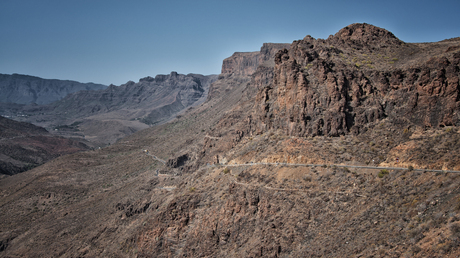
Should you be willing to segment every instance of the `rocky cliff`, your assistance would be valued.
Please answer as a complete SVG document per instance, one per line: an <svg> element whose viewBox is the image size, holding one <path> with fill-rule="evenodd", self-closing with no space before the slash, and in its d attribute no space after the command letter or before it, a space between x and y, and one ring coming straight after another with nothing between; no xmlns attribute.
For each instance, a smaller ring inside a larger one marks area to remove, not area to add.
<svg viewBox="0 0 460 258"><path fill-rule="evenodd" d="M357 134L366 129L368 125L386 118L400 124L432 127L460 125L460 100L459 71L460 53L458 49L460 38L434 43L418 44L402 42L391 33L383 29L367 24L354 24L344 28L334 35L325 40L306 37L302 40L294 41L289 50L280 51L275 58L276 63L273 83L264 87L259 92L256 99L257 106L254 112L256 131L261 132L271 129L281 129L289 135L302 136L328 135L335 136L351 133Z"/></svg>
<svg viewBox="0 0 460 258"><path fill-rule="evenodd" d="M5 74L0 74L0 90L2 93L0 96L0 102L10 103L25 104L35 103L38 104L47 104L61 99L71 93L84 90L101 90L106 88L106 85L90 83L82 83L68 80L44 79L38 77L16 74L9 75Z"/></svg>
<svg viewBox="0 0 460 258"><path fill-rule="evenodd" d="M276 53L279 49L289 48L290 44L278 43L264 43L260 50L255 52L235 52L231 57L224 59L221 71L222 74L234 74L242 76L251 75L256 71L257 67L262 66L266 66L271 67L274 65L273 58Z"/></svg>

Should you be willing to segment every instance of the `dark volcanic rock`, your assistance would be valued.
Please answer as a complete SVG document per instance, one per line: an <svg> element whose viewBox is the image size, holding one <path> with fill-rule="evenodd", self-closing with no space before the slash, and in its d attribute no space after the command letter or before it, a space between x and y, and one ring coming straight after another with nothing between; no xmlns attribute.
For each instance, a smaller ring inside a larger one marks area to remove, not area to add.
<svg viewBox="0 0 460 258"><path fill-rule="evenodd" d="M367 24L352 24L325 40L316 40L308 36L301 40L293 42L290 49L278 52L275 58L276 63L273 84L264 87L259 91L256 102L257 106L255 113L257 127L256 131L264 131L268 129L283 129L287 134L296 136L319 135L337 136L349 133L358 133L370 123L376 122L384 118L389 118L424 127L456 125L460 124L459 73L460 52L451 52L439 51L442 55L435 56L423 55L423 45L404 43L386 30ZM458 40L450 43L459 44Z"/></svg>
<svg viewBox="0 0 460 258"><path fill-rule="evenodd" d="M184 154L180 156L175 158L172 158L167 161L166 165L171 168L177 168L182 166L191 158L186 154Z"/></svg>
<svg viewBox="0 0 460 258"><path fill-rule="evenodd" d="M35 103L38 104L47 104L61 99L71 93L83 90L97 90L106 89L106 85L90 83L82 83L68 80L44 79L32 76L15 74L11 75L4 74L0 74L0 90L2 93L0 96L0 102L10 103L25 104Z"/></svg>

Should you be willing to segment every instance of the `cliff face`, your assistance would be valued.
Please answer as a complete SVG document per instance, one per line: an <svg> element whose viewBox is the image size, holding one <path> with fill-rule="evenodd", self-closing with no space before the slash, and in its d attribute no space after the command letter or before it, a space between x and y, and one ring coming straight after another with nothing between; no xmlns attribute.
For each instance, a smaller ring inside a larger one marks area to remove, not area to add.
<svg viewBox="0 0 460 258"><path fill-rule="evenodd" d="M89 83L82 83L74 81L50 79L44 79L32 76L15 74L12 75L0 74L0 90L2 93L0 96L0 102L10 103L25 104L35 103L38 104L47 104L61 99L71 93L83 90L98 90L105 89L107 86L99 84Z"/></svg>
<svg viewBox="0 0 460 258"><path fill-rule="evenodd" d="M221 72L223 74L234 74L242 76L246 76L254 74L258 66L267 66L274 67L273 57L279 49L289 48L290 44L278 43L264 43L260 50L255 52L235 52L231 57L224 59Z"/></svg>
<svg viewBox="0 0 460 258"><path fill-rule="evenodd" d="M231 57L224 59L221 71L222 74L229 74L233 73L245 76L246 75L250 75L254 73L256 68L257 68L260 54L260 52L235 52Z"/></svg>
<svg viewBox="0 0 460 258"><path fill-rule="evenodd" d="M357 134L365 130L368 124L387 118L394 120L395 123L428 127L459 125L460 121L459 71L460 53L457 48L460 43L460 38L443 42L420 44L404 43L386 30L367 24L352 24L325 40L312 38L308 36L301 40L293 42L290 49L278 52L275 58L276 63L273 83L264 87L258 92L254 114L256 127L255 131L262 132L268 129L283 129L287 134L296 136L319 135L336 136L351 133Z"/></svg>

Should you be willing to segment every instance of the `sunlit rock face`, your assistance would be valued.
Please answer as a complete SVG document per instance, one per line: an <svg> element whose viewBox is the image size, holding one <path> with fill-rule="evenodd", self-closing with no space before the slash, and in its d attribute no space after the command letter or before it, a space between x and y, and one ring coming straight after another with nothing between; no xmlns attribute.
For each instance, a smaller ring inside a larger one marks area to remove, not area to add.
<svg viewBox="0 0 460 258"><path fill-rule="evenodd" d="M276 55L273 83L266 86L258 92L254 115L259 133L268 129L283 129L287 134L296 136L319 135L335 136L351 133L357 134L365 130L367 124L386 118L392 119L397 123L413 124L426 127L436 127L460 124L459 77L460 52L452 47L456 41L438 42L436 50L440 54L435 56L426 54L427 44L418 44L404 43L386 30L367 24L354 24L344 28L334 35L325 40L312 38L308 36L301 40L293 42L289 50L280 51Z"/></svg>

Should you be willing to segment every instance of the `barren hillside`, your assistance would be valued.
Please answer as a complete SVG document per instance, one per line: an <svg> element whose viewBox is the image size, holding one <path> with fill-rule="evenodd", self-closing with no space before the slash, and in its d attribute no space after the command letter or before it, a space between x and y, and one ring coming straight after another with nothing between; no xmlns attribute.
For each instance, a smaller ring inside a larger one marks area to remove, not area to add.
<svg viewBox="0 0 460 258"><path fill-rule="evenodd" d="M33 168L62 155L88 150L90 149L89 143L83 141L68 139L51 135L50 133L43 128L24 122L19 122L9 119L0 116L0 176L11 175L19 173Z"/></svg>

